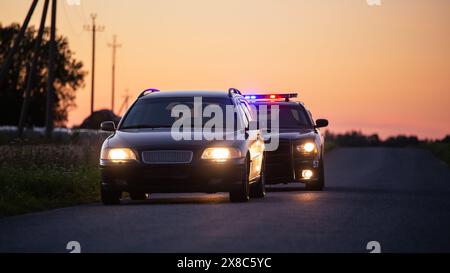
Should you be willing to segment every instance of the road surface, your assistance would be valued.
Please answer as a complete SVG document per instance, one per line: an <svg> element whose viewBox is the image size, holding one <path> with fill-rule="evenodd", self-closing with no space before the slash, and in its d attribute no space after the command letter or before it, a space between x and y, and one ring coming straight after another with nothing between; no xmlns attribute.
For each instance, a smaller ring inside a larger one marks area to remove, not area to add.
<svg viewBox="0 0 450 273"><path fill-rule="evenodd" d="M0 219L0 252L68 252L65 245L70 241L79 241L82 252L309 252L368 252L365 247L369 241L379 241L382 252L450 252L450 169L426 150L414 149L370 148L341 148L330 152L326 159L326 171L327 187L325 192L306 192L301 185L275 187L271 190L265 200L253 200L245 204L229 204L227 194L154 194L150 200L142 202L125 201L122 206L104 206L100 204L91 204L14 217Z"/></svg>

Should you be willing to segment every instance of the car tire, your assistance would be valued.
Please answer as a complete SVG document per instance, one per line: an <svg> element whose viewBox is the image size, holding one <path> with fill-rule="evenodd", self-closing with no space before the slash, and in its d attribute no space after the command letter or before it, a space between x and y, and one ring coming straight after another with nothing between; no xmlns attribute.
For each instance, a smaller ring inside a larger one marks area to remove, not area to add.
<svg viewBox="0 0 450 273"><path fill-rule="evenodd" d="M104 205L115 205L120 204L120 200L122 193L123 192L102 189L101 192L101 200Z"/></svg>
<svg viewBox="0 0 450 273"><path fill-rule="evenodd" d="M147 197L146 193L142 192L130 192L129 195L132 200L143 201L141 200L146 200L147 198Z"/></svg>
<svg viewBox="0 0 450 273"><path fill-rule="evenodd" d="M234 203L237 202L248 202L249 198L250 198L249 193L249 157L247 156L243 173L243 175L240 187L237 189L233 190L229 192L229 197L230 201Z"/></svg>
<svg viewBox="0 0 450 273"><path fill-rule="evenodd" d="M325 183L324 163L322 158L321 161L319 169L319 179L316 181L306 182L306 183L305 187L307 191L323 191L325 184Z"/></svg>
<svg viewBox="0 0 450 273"><path fill-rule="evenodd" d="M262 170L261 172L259 181L254 183L250 185L250 197L253 198L264 198L266 194L265 185L265 164L263 160L262 166Z"/></svg>

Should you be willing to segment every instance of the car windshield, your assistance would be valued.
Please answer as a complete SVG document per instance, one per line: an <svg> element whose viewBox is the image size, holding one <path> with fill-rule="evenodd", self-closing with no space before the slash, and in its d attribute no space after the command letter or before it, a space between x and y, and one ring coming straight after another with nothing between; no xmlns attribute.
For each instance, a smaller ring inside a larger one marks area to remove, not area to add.
<svg viewBox="0 0 450 273"><path fill-rule="evenodd" d="M312 125L309 119L305 110L301 107L297 105L276 104L264 103L262 104L257 104L255 105L258 112L258 118L259 122L263 118L267 118L267 128L272 128L272 119L271 112L272 106L279 106L279 115L278 120L280 129L291 129L308 128L312 128ZM260 111L262 105L263 106L267 107L267 117L262 110ZM260 124L261 126L264 124Z"/></svg>
<svg viewBox="0 0 450 273"><path fill-rule="evenodd" d="M124 118L122 123L120 129L132 129L155 128L171 128L176 121L184 117L184 114L178 113L176 117L172 117L172 111L176 106L180 106L188 111L191 116L191 128L199 128L199 124L203 128L207 122L213 118L215 118L216 112L221 111L222 113L222 126L214 126L213 129L220 129L229 128L236 129L236 115L234 115L234 126L227 127L226 118L226 111L227 105L233 107L232 101L227 99L219 98L214 98L202 97L202 113L204 112L205 108L214 109L210 117L205 117L206 115L195 116L196 111L194 111L194 97L169 97L167 98L143 99L137 101ZM201 122L197 122L200 118Z"/></svg>

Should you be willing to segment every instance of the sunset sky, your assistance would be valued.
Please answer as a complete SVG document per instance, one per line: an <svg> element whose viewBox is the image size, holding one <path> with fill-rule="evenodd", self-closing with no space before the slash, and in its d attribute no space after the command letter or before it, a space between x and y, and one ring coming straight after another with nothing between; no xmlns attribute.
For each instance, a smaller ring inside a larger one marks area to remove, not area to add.
<svg viewBox="0 0 450 273"><path fill-rule="evenodd" d="M396 134L415 134L421 137L441 138L450 132L450 0L382 0L381 6L369 6L365 0L157 0L80 0L81 6L72 6L61 0L58 7L58 35L67 36L76 58L82 60L89 74L84 89L78 91L76 102L78 106L70 112L68 125L78 124L89 114L90 100L91 34L83 30L83 25L92 23L89 16L93 11L98 14L97 23L105 26L105 31L97 34L96 84L95 109L109 108L111 98L111 49L107 46L115 33L123 47L117 50L116 110L120 107L127 88L134 99L141 90L151 87L165 90L186 89L220 90L235 87L245 91L299 92L301 99L309 106L316 118L322 117L330 120L330 131L341 132L356 129L368 133L378 133L384 137ZM32 0L0 0L0 21L4 26L16 22L22 22ZM31 23L37 26L44 0L40 3Z"/></svg>

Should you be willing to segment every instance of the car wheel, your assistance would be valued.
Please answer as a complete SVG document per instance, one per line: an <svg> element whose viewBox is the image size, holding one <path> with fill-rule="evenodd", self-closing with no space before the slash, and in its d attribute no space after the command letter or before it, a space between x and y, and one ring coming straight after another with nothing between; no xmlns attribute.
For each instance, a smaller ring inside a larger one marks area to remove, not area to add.
<svg viewBox="0 0 450 273"><path fill-rule="evenodd" d="M240 187L236 190L230 191L229 196L231 202L247 202L249 199L249 157L247 156L242 179Z"/></svg>
<svg viewBox="0 0 450 273"><path fill-rule="evenodd" d="M129 195L132 200L146 200L147 196L146 193L142 192L130 192Z"/></svg>
<svg viewBox="0 0 450 273"><path fill-rule="evenodd" d="M101 200L104 205L113 205L120 204L120 200L122 193L123 192L102 189L101 192Z"/></svg>
<svg viewBox="0 0 450 273"><path fill-rule="evenodd" d="M321 163L319 169L319 179L316 181L306 182L306 190L311 191L321 191L324 189L325 183L324 164L322 158Z"/></svg>
<svg viewBox="0 0 450 273"><path fill-rule="evenodd" d="M262 164L262 169L260 174L260 178L258 182L256 182L250 185L250 197L253 198L264 198L266 194L265 185L265 169L264 160Z"/></svg>

